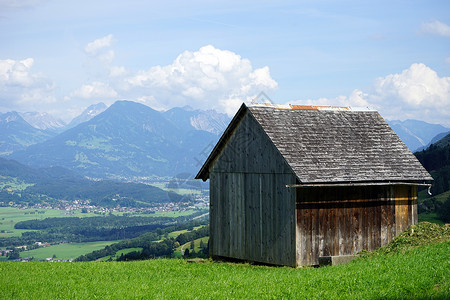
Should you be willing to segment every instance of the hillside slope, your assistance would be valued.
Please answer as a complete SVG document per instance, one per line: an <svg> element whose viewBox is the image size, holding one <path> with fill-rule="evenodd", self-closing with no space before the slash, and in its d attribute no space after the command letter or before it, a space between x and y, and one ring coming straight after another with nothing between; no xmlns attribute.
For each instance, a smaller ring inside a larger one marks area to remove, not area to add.
<svg viewBox="0 0 450 300"><path fill-rule="evenodd" d="M92 181L79 176L73 172L60 167L42 168L37 169L25 166L15 161L0 158L0 176L1 180L0 189L0 202L4 204L11 202L22 205L27 204L31 205L36 204L45 204L57 205L61 203L61 200L71 202L77 200L89 200L91 204L104 207L114 207L118 206L127 207L145 207L157 203L176 202L182 199L180 195L170 192L169 193L156 187L143 184L131 183L125 183L113 181Z"/></svg>
<svg viewBox="0 0 450 300"><path fill-rule="evenodd" d="M450 129L438 124L431 124L423 121L413 120L407 120L403 121L395 120L387 120L388 123L396 133L408 147L411 151L415 151L420 148L427 146L435 136L444 132L448 132Z"/></svg>
<svg viewBox="0 0 450 300"><path fill-rule="evenodd" d="M426 149L415 153L415 155L421 163L427 170L431 174L434 179L433 186L431 190L433 194L439 194L449 190L450 188L450 134L449 134L437 142Z"/></svg>
<svg viewBox="0 0 450 300"><path fill-rule="evenodd" d="M28 123L16 112L10 112L8 113L0 114L0 156L8 155L16 151L24 149L30 145L44 141L52 136L51 134L35 128Z"/></svg>
<svg viewBox="0 0 450 300"><path fill-rule="evenodd" d="M426 149L415 153L416 157L429 172L434 179L433 185L431 188L431 195L430 195L424 191L419 192L419 200L418 207L419 213L427 213L436 214L440 221L450 223L450 134L449 134Z"/></svg>
<svg viewBox="0 0 450 300"><path fill-rule="evenodd" d="M7 298L34 299L49 298L106 299L247 299L447 299L450 292L449 270L450 266L450 241L416 248L402 253L391 255L382 255L357 259L346 265L333 267L297 269L214 262L198 263L188 263L180 259L161 259L131 262L115 262L101 263L97 262L75 263L0 263L0 272L15 280L4 280L0 282L0 294Z"/></svg>

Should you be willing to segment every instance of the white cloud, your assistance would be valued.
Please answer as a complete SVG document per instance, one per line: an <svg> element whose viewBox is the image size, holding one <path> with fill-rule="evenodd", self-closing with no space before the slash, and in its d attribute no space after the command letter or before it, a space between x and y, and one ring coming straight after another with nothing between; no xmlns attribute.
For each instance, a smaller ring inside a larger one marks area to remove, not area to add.
<svg viewBox="0 0 450 300"><path fill-rule="evenodd" d="M28 58L23 60L11 60L13 59L0 60L0 107L19 110L24 108L29 110L32 108L36 108L45 103L52 103L56 101L53 93L56 85L42 74L32 72L32 68L34 63L34 58Z"/></svg>
<svg viewBox="0 0 450 300"><path fill-rule="evenodd" d="M440 78L435 71L423 64L419 63L415 63L401 73L388 75L388 76L376 79L374 85L376 94L374 99L396 99L410 107L448 107L450 104L450 77L444 77Z"/></svg>
<svg viewBox="0 0 450 300"><path fill-rule="evenodd" d="M422 23L421 28L421 32L432 34L446 37L450 37L450 26L446 24L436 20L436 21L428 23Z"/></svg>
<svg viewBox="0 0 450 300"><path fill-rule="evenodd" d="M370 102L380 107L380 109L388 119L401 118L413 118L433 123L438 123L450 125L450 86L450 77L441 77L432 69L421 63L416 63L400 73L390 75L376 79L374 83L374 90L369 97Z"/></svg>
<svg viewBox="0 0 450 300"><path fill-rule="evenodd" d="M96 99L94 100L103 99L109 99L117 97L118 93L111 87L109 85L102 82L95 81L90 84L83 85L78 89L76 91L72 92L70 96L74 98L91 99Z"/></svg>
<svg viewBox="0 0 450 300"><path fill-rule="evenodd" d="M34 63L34 61L31 57L20 61L17 61L9 59L5 60L0 60L0 85L10 85L30 86L38 80L39 76L30 72L30 70Z"/></svg>
<svg viewBox="0 0 450 300"><path fill-rule="evenodd" d="M322 105L343 106L353 106L368 107L376 109L387 119L416 119L425 121L431 123L439 123L450 127L450 83L450 77L439 77L435 71L423 64L419 63L415 63L408 68L397 74L391 74L384 77L377 78L367 93L360 90L354 90L350 96L339 96L335 98L323 98L312 100L296 100L290 104Z"/></svg>
<svg viewBox="0 0 450 300"><path fill-rule="evenodd" d="M85 46L85 52L89 55L96 55L103 49L111 46L113 42L113 36L114 35L110 34L106 36L95 40L89 43Z"/></svg>
<svg viewBox="0 0 450 300"><path fill-rule="evenodd" d="M128 73L127 72L125 68L126 67L112 66L109 71L109 76L112 77L117 77L124 76Z"/></svg>
<svg viewBox="0 0 450 300"><path fill-rule="evenodd" d="M250 61L230 51L218 49L209 44L194 52L186 51L179 55L170 65L162 66L155 66L146 71L139 71L125 79L126 86L124 88L128 91L138 91L142 94L150 93L159 104L167 108L177 106L189 105L200 108L214 108L232 114L243 101L247 101L263 90L267 91L277 89L277 83L271 78L268 66L254 70Z"/></svg>

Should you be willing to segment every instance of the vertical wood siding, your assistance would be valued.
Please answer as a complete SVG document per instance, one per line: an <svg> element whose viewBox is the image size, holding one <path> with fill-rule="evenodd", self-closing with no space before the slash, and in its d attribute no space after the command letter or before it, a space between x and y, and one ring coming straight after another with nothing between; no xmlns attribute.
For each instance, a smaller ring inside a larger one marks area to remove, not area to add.
<svg viewBox="0 0 450 300"><path fill-rule="evenodd" d="M286 188L286 184L295 183L295 177L278 151L264 132L251 115L247 114L243 119L220 154L210 170L210 256L226 257L272 264L296 266L296 232L295 202L296 190Z"/></svg>
<svg viewBox="0 0 450 300"><path fill-rule="evenodd" d="M365 187L341 187L301 188L297 189L297 265L317 265L319 256L353 255L362 250L374 250L388 243L396 236L403 231L410 225L417 224L417 188L413 186L369 186Z"/></svg>

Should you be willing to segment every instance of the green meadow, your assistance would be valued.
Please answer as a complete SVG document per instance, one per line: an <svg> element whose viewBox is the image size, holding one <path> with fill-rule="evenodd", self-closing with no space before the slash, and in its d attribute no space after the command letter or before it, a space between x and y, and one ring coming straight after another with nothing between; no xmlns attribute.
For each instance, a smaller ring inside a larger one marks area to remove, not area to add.
<svg viewBox="0 0 450 300"><path fill-rule="evenodd" d="M207 260L203 263L192 263L179 259L161 259L144 261L124 262L52 263L39 262L23 263L0 263L0 273L8 276L0 284L0 299L175 299L343 299L447 299L450 292L450 241L410 249L406 251L392 254L383 254L357 258L346 265L328 267L295 269L287 267L275 267L223 262L215 262Z"/></svg>
<svg viewBox="0 0 450 300"><path fill-rule="evenodd" d="M81 213L81 210L73 211L69 215L66 211L54 209L20 209L12 207L0 207L0 237L20 236L22 232L31 230L22 230L14 229L14 225L19 222L29 220L38 219L38 220L47 218L56 217L86 217L97 216L92 213Z"/></svg>
<svg viewBox="0 0 450 300"><path fill-rule="evenodd" d="M20 256L23 258L28 257L32 257L36 260L44 260L51 257L55 256L55 259L74 259L80 256L93 251L101 249L118 241L96 241L98 242L74 243L68 243L50 246L27 251L20 252Z"/></svg>

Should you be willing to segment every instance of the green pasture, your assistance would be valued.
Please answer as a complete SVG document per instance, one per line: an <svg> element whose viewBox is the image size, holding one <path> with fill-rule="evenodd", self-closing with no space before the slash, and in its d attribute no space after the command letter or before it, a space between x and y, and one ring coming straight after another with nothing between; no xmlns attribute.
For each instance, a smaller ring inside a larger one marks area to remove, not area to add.
<svg viewBox="0 0 450 300"><path fill-rule="evenodd" d="M201 250L200 245L200 241L203 241L204 245L206 246L208 242L209 238L210 237L204 237L202 238L201 238L194 240L194 251L197 252L200 250ZM190 244L191 246L191 242L188 242L176 248L175 252L180 252L181 255L181 248L182 246L185 251L185 249L189 249L191 252Z"/></svg>
<svg viewBox="0 0 450 300"><path fill-rule="evenodd" d="M4 189L10 191L21 191L25 190L28 186L33 186L34 184L25 183L24 181L19 181L17 178L5 176L0 176L0 190Z"/></svg>
<svg viewBox="0 0 450 300"><path fill-rule="evenodd" d="M67 214L67 211L52 209L22 209L11 207L0 207L0 237L20 236L22 232L31 230L20 230L14 229L14 225L19 222L28 220L37 219L43 219L53 217L86 217L97 216L92 213L81 213L81 210L72 211L70 212L74 214Z"/></svg>
<svg viewBox="0 0 450 300"><path fill-rule="evenodd" d="M164 217L175 217L188 216L196 212L198 212L198 210L188 209L190 210L180 211L157 211L153 214L147 215L145 216ZM205 214L207 211L208 210L205 210Z"/></svg>
<svg viewBox="0 0 450 300"><path fill-rule="evenodd" d="M186 195L199 195L203 192L199 189L195 189L195 188L190 189L184 188L167 188L167 184L165 183L153 183L150 185L157 187L166 191L174 192L181 195L185 196Z"/></svg>
<svg viewBox="0 0 450 300"><path fill-rule="evenodd" d="M445 223L439 219L437 215L437 213L420 213L422 214L418 214L418 221L421 222L425 222L435 223L441 225L442 225Z"/></svg>
<svg viewBox="0 0 450 300"><path fill-rule="evenodd" d="M103 258L98 259L98 261L107 261L110 259L114 260L118 258L123 254L124 255L134 251L141 251L144 249L139 247L140 248L130 248L124 249L117 251L114 255L102 257Z"/></svg>
<svg viewBox="0 0 450 300"><path fill-rule="evenodd" d="M173 231L169 233L168 232L168 237L171 238L176 238L178 235L188 232L192 231L190 230L186 230L188 229L184 230ZM206 226L207 225L200 225L202 226L197 226L193 227L193 230L196 230Z"/></svg>
<svg viewBox="0 0 450 300"><path fill-rule="evenodd" d="M118 241L96 241L98 242L74 243L68 243L50 246L27 251L20 252L20 256L23 258L28 257L32 257L36 260L44 260L51 257L54 255L57 257L54 259L74 259L80 256L93 251L101 249Z"/></svg>
<svg viewBox="0 0 450 300"><path fill-rule="evenodd" d="M422 201L428 198L432 198L434 197L437 201L444 202L450 195L450 191L447 191L440 194L434 195L430 195L427 193L427 189L425 189L418 192L418 199L419 201L423 200Z"/></svg>
<svg viewBox="0 0 450 300"><path fill-rule="evenodd" d="M207 260L203 263L188 263L180 259L161 259L144 261L124 262L50 263L41 262L21 263L0 263L0 274L7 274L7 279L0 281L0 298L5 299L189 299L447 299L450 294L450 241L411 249L403 252L358 258L345 265L319 268L296 268L262 266L211 261Z"/></svg>

